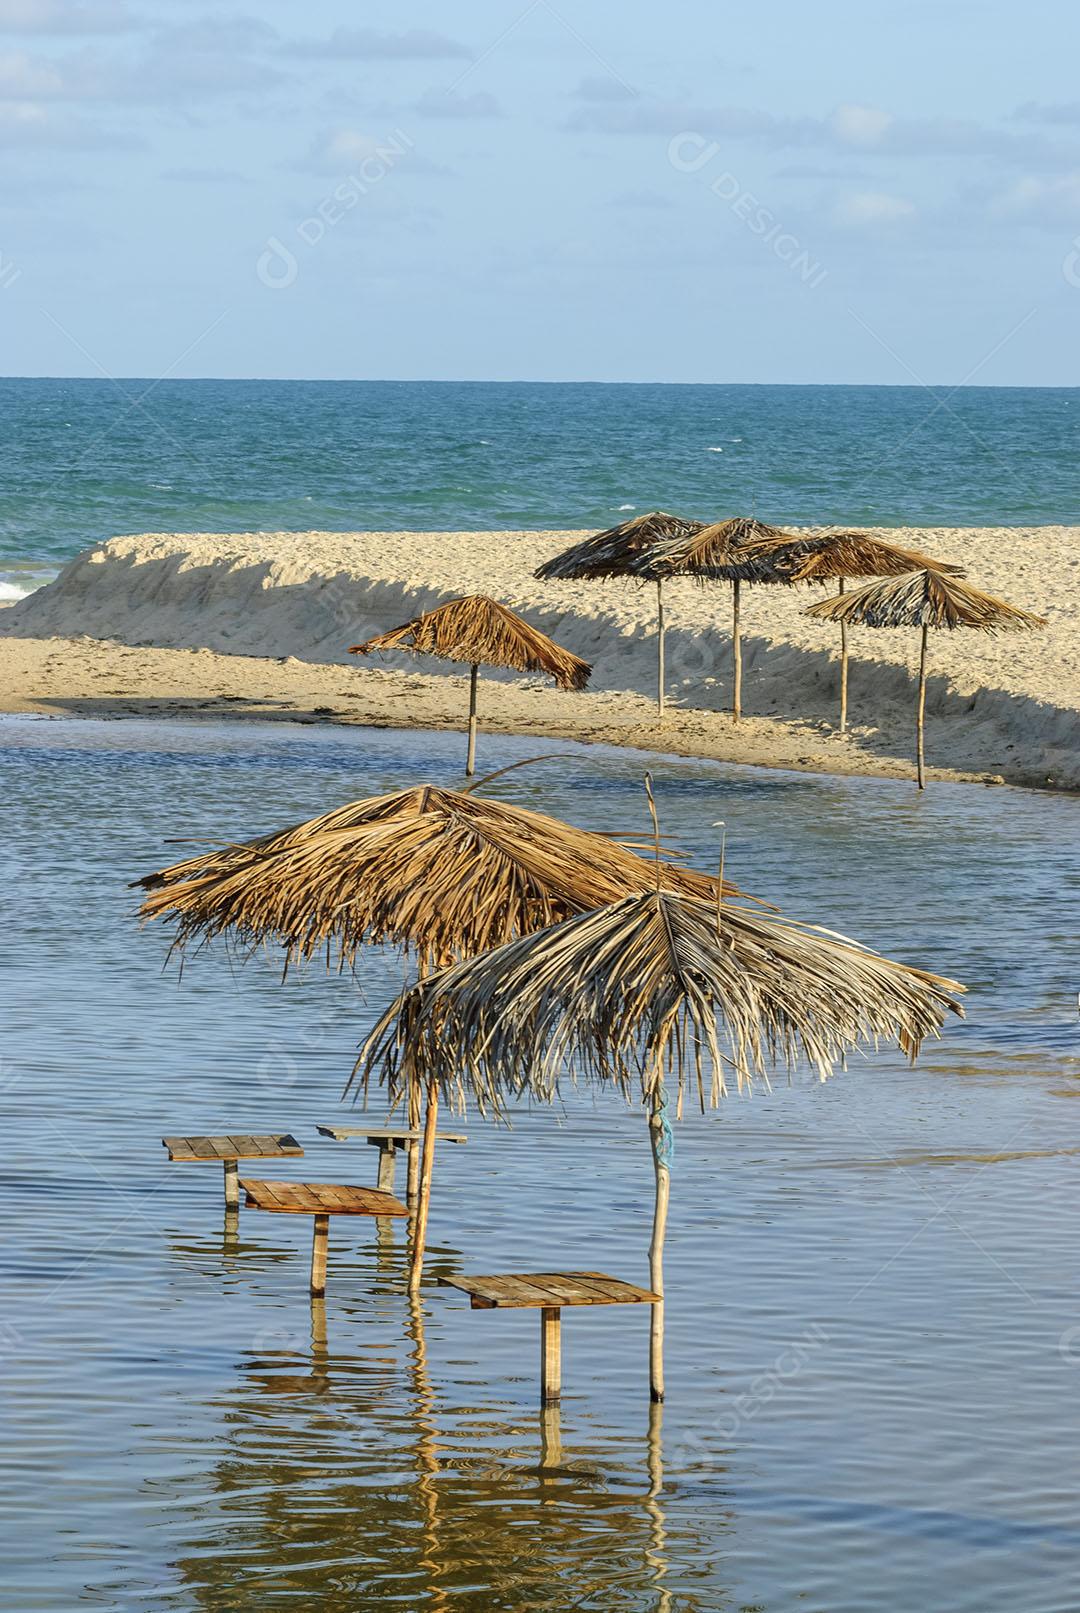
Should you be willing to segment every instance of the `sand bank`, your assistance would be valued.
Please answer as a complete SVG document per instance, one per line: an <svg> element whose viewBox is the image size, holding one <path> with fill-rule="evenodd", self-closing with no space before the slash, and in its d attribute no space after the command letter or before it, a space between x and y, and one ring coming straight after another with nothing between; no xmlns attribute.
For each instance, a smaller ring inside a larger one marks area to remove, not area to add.
<svg viewBox="0 0 1080 1613"><path fill-rule="evenodd" d="M835 629L799 615L823 590L764 587L744 591L744 722L734 728L725 710L730 695L729 590L684 582L667 585L669 719L658 724L655 709L654 590L627 583L536 583L533 568L575 534L502 532L194 535L151 534L115 539L76 558L54 583L0 614L0 708L7 710L303 716L396 726L460 727L463 697L462 669L397 655L367 665L347 656L344 647L456 594L483 590L511 605L595 667L586 694L560 694L536 679L493 678L482 696L482 720L489 729L638 745L739 761L843 772L909 774L917 634L852 629L851 733L835 734L838 644ZM1080 788L1080 528L893 529L883 535L966 565L971 581L1048 616L1046 632L990 638L967 632L933 634L928 699L928 760L944 776L1003 778L1010 782Z"/></svg>

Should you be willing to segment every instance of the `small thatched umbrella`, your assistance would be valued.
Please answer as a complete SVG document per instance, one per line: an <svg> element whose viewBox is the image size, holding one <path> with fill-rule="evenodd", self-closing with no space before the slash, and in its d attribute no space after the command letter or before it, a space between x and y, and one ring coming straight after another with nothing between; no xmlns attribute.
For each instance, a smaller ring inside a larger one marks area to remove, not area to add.
<svg viewBox="0 0 1080 1613"><path fill-rule="evenodd" d="M696 533L667 544L657 562L664 575L692 575L704 580L730 580L733 589L732 654L732 717L736 721L740 720L742 669L740 613L741 583L791 583L794 561L784 561L785 546L793 541L794 535L751 517L734 517L699 529Z"/></svg>
<svg viewBox="0 0 1080 1613"><path fill-rule="evenodd" d="M702 529L702 523L658 511L651 511L595 535L559 553L536 570L535 577L540 580L597 580L623 577L655 582L657 591L658 711L663 714L665 707L665 628L663 594L663 578L673 573L668 564L656 565L655 556L659 547L691 536Z"/></svg>
<svg viewBox="0 0 1080 1613"><path fill-rule="evenodd" d="M385 1080L391 1093L407 1088L417 1070L459 1105L469 1093L485 1111L525 1092L553 1101L562 1072L639 1097L648 1109L656 1188L650 1267L652 1291L663 1295L662 1257L670 1183L666 1080L674 1077L677 1114L688 1089L703 1107L717 1104L726 1091L725 1064L741 1090L775 1061L792 1068L803 1056L821 1079L856 1044L894 1037L912 1058L925 1036L938 1034L948 1009L960 1014L957 983L883 958L844 938L781 918L679 892L654 888L569 920L455 966L406 992L386 1011L362 1048L353 1078ZM652 1398L663 1399L663 1305L653 1309L650 1360Z"/></svg>
<svg viewBox="0 0 1080 1613"><path fill-rule="evenodd" d="M969 628L993 634L1002 630L1045 627L1045 619L1004 602L938 570L926 567L870 585L852 594L843 594L809 607L803 614L816 618L875 627L921 627L921 639L916 721L917 783L921 791L925 786L924 751L924 726L928 632L931 627L948 629Z"/></svg>
<svg viewBox="0 0 1080 1613"><path fill-rule="evenodd" d="M401 649L470 665L470 692L466 776L472 776L475 770L478 668L481 664L506 669L541 673L551 677L561 689L583 690L591 673L591 666L560 646L513 611L483 594L452 599L400 626L349 648L349 654L366 655L373 651Z"/></svg>
<svg viewBox="0 0 1080 1613"><path fill-rule="evenodd" d="M632 892L655 889L658 869L619 840L579 829L551 817L505 802L425 784L348 804L326 815L248 843L227 844L148 875L136 883L147 891L139 915L176 921L174 945L180 952L226 935L253 949L268 942L284 947L288 962L337 953L341 965L352 965L363 945L390 944L412 952L422 975ZM426 1116L422 1159L410 1185L416 1208L409 1287L417 1289L421 1277L437 1118L437 1089ZM664 862L659 866L662 886L715 901L718 885L711 877ZM419 1126L421 1085L415 1083L407 1094L410 1126ZM724 894L739 894L727 882Z"/></svg>
<svg viewBox="0 0 1080 1613"><path fill-rule="evenodd" d="M908 550L860 531L836 531L802 535L776 555L779 563L797 562L792 579L796 583L825 583L836 580L841 595L845 590L845 581L853 577L896 576L922 568L959 576L965 574L962 567L936 560L917 551ZM846 732L847 723L849 659L846 621L840 620L841 657L840 672L840 733Z"/></svg>

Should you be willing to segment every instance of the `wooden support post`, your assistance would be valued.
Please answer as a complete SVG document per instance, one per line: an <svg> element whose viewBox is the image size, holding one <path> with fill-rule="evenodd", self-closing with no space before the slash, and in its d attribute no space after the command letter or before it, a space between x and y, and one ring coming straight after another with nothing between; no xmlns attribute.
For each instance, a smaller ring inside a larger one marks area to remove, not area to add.
<svg viewBox="0 0 1080 1613"><path fill-rule="evenodd" d="M656 581L657 595L657 633L658 655L658 680L657 701L658 713L663 717L665 710L665 624L662 585L662 579Z"/></svg>
<svg viewBox="0 0 1080 1613"><path fill-rule="evenodd" d="M848 733L848 625L845 620L840 622L840 734ZM840 594L843 594L843 577L840 577Z"/></svg>
<svg viewBox="0 0 1080 1613"><path fill-rule="evenodd" d="M379 1158L377 1180L377 1186L379 1190L392 1193L394 1188L396 1160L396 1145L393 1139L385 1138L380 1140L379 1147Z"/></svg>
<svg viewBox="0 0 1080 1613"><path fill-rule="evenodd" d="M733 721L739 721L741 714L741 686L742 676L740 614L740 581L736 578L733 582L733 615L732 638L733 673L732 700Z"/></svg>
<svg viewBox="0 0 1080 1613"><path fill-rule="evenodd" d="M407 1179L406 1202L409 1209L415 1215L419 1189L420 1157L420 1148L415 1140L410 1139L406 1145L407 1169ZM421 1091L414 1073L409 1079L407 1115L409 1130L419 1130L421 1119ZM426 971L421 966L418 977L423 978Z"/></svg>
<svg viewBox="0 0 1080 1613"><path fill-rule="evenodd" d="M238 1161L234 1159L227 1159L223 1161L224 1173L224 1193L226 1209L239 1207Z"/></svg>
<svg viewBox="0 0 1080 1613"><path fill-rule="evenodd" d="M329 1218L327 1214L315 1214L313 1218L313 1231L310 1290L312 1297L317 1298L325 1295Z"/></svg>
<svg viewBox="0 0 1080 1613"><path fill-rule="evenodd" d="M432 1081L428 1090L417 1200L412 1229L412 1245L408 1283L408 1292L415 1295L420 1289L425 1248L438 1114L438 1084Z"/></svg>
<svg viewBox="0 0 1080 1613"><path fill-rule="evenodd" d="M470 695L466 776L473 776L475 769L475 759L477 728L477 703L478 663L472 663L470 673Z"/></svg>
<svg viewBox="0 0 1080 1613"><path fill-rule="evenodd" d="M561 1308L544 1306L541 1310L541 1405L546 1406L558 1404L561 1400Z"/></svg>
<svg viewBox="0 0 1080 1613"><path fill-rule="evenodd" d="M919 790L925 789L924 743L924 729L928 635L928 627L925 623L922 627L917 712L917 786Z"/></svg>
<svg viewBox="0 0 1080 1613"><path fill-rule="evenodd" d="M651 1307L650 1328L650 1394L653 1402L663 1402L665 1393L663 1352L664 1338L664 1301L663 1256L670 1189L670 1170L664 1155L664 1124L662 1103L654 1096L649 1125L655 1176L654 1216L650 1249L650 1287L661 1299Z"/></svg>

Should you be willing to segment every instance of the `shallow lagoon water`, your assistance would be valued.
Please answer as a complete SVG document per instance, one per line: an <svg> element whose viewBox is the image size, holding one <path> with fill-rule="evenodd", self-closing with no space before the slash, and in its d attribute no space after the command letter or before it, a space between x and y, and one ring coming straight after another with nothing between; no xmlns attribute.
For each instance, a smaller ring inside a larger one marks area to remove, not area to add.
<svg viewBox="0 0 1080 1613"><path fill-rule="evenodd" d="M278 726L10 719L0 723L0 798L5 802L2 1089L8 1122L0 1172L3 1485L9 1519L5 1606L35 1609L688 1609L1048 1613L1080 1606L1080 1270L1079 806L1053 795L935 784L921 801L906 783L784 774L653 758L664 835L711 866L724 821L732 877L790 910L968 983L967 1015L911 1069L892 1051L858 1060L827 1084L786 1080L677 1127L668 1267L668 1401L659 1420L647 1405L647 1318L635 1309L566 1313L561 1427L540 1424L536 1315L476 1312L432 1280L437 1272L589 1267L644 1281L652 1180L643 1116L611 1100L572 1092L561 1110L518 1111L509 1131L468 1116L469 1144L438 1156L429 1281L417 1310L403 1295L404 1234L333 1224L326 1310L307 1300L308 1220L241 1212L238 1236L225 1230L217 1169L166 1163L165 1132L292 1128L308 1153L262 1174L372 1182L374 1150L317 1139L316 1122L346 1118L339 1094L366 1026L403 976L399 960L374 953L356 981L311 970L282 984L274 962L238 964L219 948L164 971L167 931L137 928L128 879L183 852L166 840L247 836L422 777L457 782L461 736ZM492 791L599 829L643 827L642 756L564 746L561 759L507 774ZM529 741L484 738L480 763L494 768L537 750Z"/></svg>

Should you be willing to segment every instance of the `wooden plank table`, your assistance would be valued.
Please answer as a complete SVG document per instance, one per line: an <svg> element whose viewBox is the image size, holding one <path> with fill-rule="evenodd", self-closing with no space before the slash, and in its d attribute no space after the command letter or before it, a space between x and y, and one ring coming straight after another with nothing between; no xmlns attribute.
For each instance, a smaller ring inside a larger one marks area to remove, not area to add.
<svg viewBox="0 0 1080 1613"><path fill-rule="evenodd" d="M381 1191L393 1192L397 1151L404 1150L408 1157L408 1195L411 1200L414 1194L417 1173L414 1166L418 1161L418 1151L424 1133L419 1128L373 1128L369 1126L318 1125L317 1130L320 1135L342 1142L362 1137L368 1144L379 1148L377 1186ZM437 1130L435 1140L464 1145L467 1141L466 1135Z"/></svg>
<svg viewBox="0 0 1080 1613"><path fill-rule="evenodd" d="M468 1293L472 1309L517 1308L539 1308L541 1312L541 1404L554 1405L561 1399L561 1309L568 1306L660 1303L661 1295L598 1272L561 1272L488 1275L464 1275L438 1278L440 1284Z"/></svg>
<svg viewBox="0 0 1080 1613"><path fill-rule="evenodd" d="M172 1136L161 1139L170 1160L176 1162L219 1162L223 1164L226 1208L235 1208L239 1206L237 1161L242 1158L266 1158L303 1157L304 1149L290 1133L271 1134L242 1134L207 1136Z"/></svg>
<svg viewBox="0 0 1080 1613"><path fill-rule="evenodd" d="M384 1217L408 1217L408 1208L390 1194L374 1189L342 1184L303 1183L242 1179L239 1185L245 1190L245 1206L276 1213L307 1214L313 1216L313 1232L310 1292L315 1297L325 1294L329 1219L333 1215L362 1215Z"/></svg>

